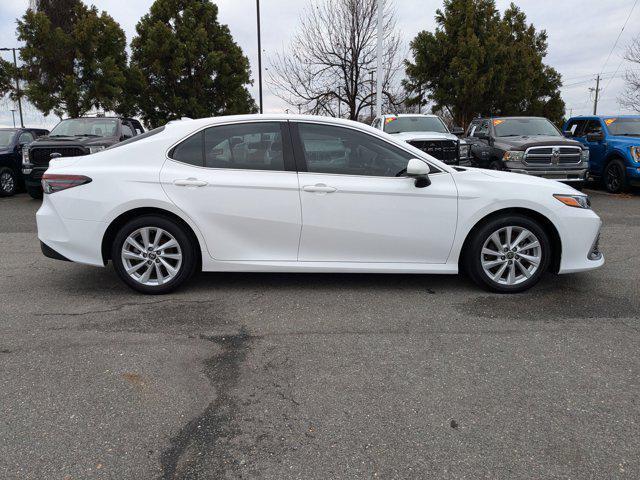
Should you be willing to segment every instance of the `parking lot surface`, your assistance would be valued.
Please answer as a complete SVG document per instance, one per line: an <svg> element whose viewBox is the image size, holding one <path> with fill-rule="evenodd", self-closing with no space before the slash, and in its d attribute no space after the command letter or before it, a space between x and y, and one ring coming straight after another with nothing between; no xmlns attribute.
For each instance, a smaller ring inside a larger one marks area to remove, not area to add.
<svg viewBox="0 0 640 480"><path fill-rule="evenodd" d="M566 277L549 275L529 293L505 296L486 293L461 276L273 274L202 274L177 293L161 297L145 297L126 289L110 267L101 269L47 259L40 254L34 215L39 203L24 195L0 199L0 479L142 479L261 478L267 479L386 478L574 478L640 478L640 195L613 196L591 190L594 210L604 219L601 247L607 257L604 269Z"/></svg>

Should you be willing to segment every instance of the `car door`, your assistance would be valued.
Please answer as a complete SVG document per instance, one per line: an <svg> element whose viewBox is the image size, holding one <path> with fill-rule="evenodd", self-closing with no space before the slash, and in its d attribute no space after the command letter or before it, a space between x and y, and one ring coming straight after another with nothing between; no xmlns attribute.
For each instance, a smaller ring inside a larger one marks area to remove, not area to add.
<svg viewBox="0 0 640 480"><path fill-rule="evenodd" d="M451 174L432 166L431 185L425 188L416 188L414 180L404 174L407 163L415 155L379 138L353 128L315 123L291 123L299 178L303 220L299 254L299 261L356 262L409 262L435 264L446 262L453 242L457 219L457 191Z"/></svg>
<svg viewBox="0 0 640 480"><path fill-rule="evenodd" d="M589 119L582 130L579 134L580 136L577 140L589 147L590 154L589 161L590 167L590 171L596 175L601 175L607 148L605 139L595 141L591 141L586 137L590 134L600 134L604 135L604 130L600 119L594 118L596 119Z"/></svg>
<svg viewBox="0 0 640 480"><path fill-rule="evenodd" d="M287 123L267 122L239 123L209 127L193 134L170 150L160 175L161 183L169 198L194 221L206 239L209 252L214 259L230 261L296 261L301 225L301 211L298 184Z"/></svg>

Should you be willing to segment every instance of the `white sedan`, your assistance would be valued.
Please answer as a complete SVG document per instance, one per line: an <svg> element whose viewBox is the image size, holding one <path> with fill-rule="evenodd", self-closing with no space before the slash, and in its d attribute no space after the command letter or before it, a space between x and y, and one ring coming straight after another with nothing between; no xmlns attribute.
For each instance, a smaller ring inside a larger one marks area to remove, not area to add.
<svg viewBox="0 0 640 480"><path fill-rule="evenodd" d="M447 166L421 151L374 128L350 121L322 117L279 115L250 115L177 121L92 155L55 159L43 177L44 201L37 214L38 233L45 256L103 267L110 259L122 281L142 293L167 293L185 282L195 271L330 272L456 274L462 268L480 285L496 292L520 292L534 285L546 270L567 273L591 270L605 263L597 244L602 220L591 210L588 197L559 182L504 172Z"/></svg>

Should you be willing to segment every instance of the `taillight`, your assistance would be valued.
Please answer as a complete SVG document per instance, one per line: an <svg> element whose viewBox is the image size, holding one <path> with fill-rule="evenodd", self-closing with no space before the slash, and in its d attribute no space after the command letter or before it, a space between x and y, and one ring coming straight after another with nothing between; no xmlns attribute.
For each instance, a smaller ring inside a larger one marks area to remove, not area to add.
<svg viewBox="0 0 640 480"><path fill-rule="evenodd" d="M44 193L49 194L86 184L92 182L91 178L81 175L45 174L42 177L41 182Z"/></svg>

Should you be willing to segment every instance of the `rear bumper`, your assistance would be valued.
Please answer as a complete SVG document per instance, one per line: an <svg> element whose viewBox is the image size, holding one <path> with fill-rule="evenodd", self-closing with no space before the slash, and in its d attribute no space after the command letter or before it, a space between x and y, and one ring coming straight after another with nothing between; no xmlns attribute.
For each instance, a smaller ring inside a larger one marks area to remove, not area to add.
<svg viewBox="0 0 640 480"><path fill-rule="evenodd" d="M104 266L101 249L103 237L107 227L106 223L97 221L79 220L65 218L59 213L50 199L50 195L44 195L43 202L36 215L36 219L38 231L38 237L41 242L43 254L51 258L98 266Z"/></svg>

